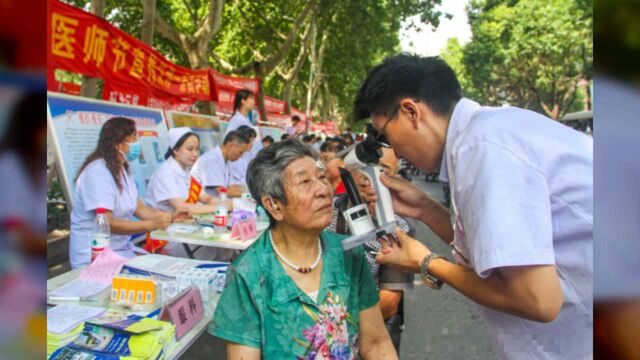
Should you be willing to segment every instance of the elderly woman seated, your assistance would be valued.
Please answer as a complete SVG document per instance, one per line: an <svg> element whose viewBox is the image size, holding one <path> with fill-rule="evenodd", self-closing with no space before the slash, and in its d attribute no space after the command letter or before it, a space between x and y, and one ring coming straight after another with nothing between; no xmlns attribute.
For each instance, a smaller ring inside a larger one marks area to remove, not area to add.
<svg viewBox="0 0 640 360"><path fill-rule="evenodd" d="M358 354L365 359L398 359L385 327L379 308L376 287L368 267L363 248L358 247L346 252L341 247L342 236L324 231L332 219L332 190L314 150L295 139L289 139L262 150L250 164L247 173L247 183L252 195L268 212L271 224L254 244L234 261L227 274L227 283L216 310L210 331L213 335L228 341L227 349L228 359L355 359Z"/></svg>

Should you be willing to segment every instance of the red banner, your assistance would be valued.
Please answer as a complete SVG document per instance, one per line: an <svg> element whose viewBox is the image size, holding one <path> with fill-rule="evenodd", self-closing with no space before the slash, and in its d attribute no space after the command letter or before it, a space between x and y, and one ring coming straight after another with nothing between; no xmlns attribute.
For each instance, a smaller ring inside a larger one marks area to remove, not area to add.
<svg viewBox="0 0 640 360"><path fill-rule="evenodd" d="M277 127L283 128L287 126L290 122L291 115L284 114L280 114L268 113L267 116L267 121L269 122L277 125Z"/></svg>
<svg viewBox="0 0 640 360"><path fill-rule="evenodd" d="M249 78L235 77L227 75L221 74L215 70L211 69L210 73L217 88L220 89L231 90L235 93L236 90L242 89L246 89L251 90L255 95L260 91L259 86L259 82L257 78Z"/></svg>
<svg viewBox="0 0 640 360"><path fill-rule="evenodd" d="M218 89L218 102L216 102L216 112L219 114L223 114L229 116L233 113L233 103L235 95L236 90Z"/></svg>
<svg viewBox="0 0 640 360"><path fill-rule="evenodd" d="M263 97L266 112L268 113L283 114L285 113L286 107L286 103L285 101L270 97L266 96Z"/></svg>
<svg viewBox="0 0 640 360"><path fill-rule="evenodd" d="M103 79L112 91L124 93L132 97L138 95L138 103L144 105L153 99L170 103L191 103L197 100L216 100L217 96L210 80L209 70L191 70L172 63L166 59L156 50L98 17L56 0L49 0L47 23L47 68L51 71L57 68ZM105 91L104 98L111 99L114 95Z"/></svg>
<svg viewBox="0 0 640 360"><path fill-rule="evenodd" d="M190 112L195 102L193 99L183 99L175 97L169 97L157 96L149 89L140 88L133 86L128 86L124 83L120 83L111 81L105 81L103 92L103 99L109 101L133 105L139 105L168 110L173 110L186 112Z"/></svg>

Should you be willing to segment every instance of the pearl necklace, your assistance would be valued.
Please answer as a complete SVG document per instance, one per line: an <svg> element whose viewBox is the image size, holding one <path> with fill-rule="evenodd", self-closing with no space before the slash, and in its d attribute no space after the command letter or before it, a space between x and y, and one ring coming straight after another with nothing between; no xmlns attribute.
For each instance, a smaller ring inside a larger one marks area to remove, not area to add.
<svg viewBox="0 0 640 360"><path fill-rule="evenodd" d="M286 265L295 270L301 273L308 273L314 270L318 266L322 256L322 249L320 240L318 237L318 255L316 259L312 265L308 267L301 267L296 265L290 261L280 252L276 246L272 236L271 230L268 231L269 239L274 250L276 254Z"/></svg>

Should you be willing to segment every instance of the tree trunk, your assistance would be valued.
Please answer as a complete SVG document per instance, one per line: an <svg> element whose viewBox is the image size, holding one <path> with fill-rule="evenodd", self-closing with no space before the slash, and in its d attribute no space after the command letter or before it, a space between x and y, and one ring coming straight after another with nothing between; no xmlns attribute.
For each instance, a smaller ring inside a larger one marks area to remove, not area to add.
<svg viewBox="0 0 640 360"><path fill-rule="evenodd" d="M80 95L84 97L96 98L98 89L97 88L97 78L90 77L82 75L82 81L81 86ZM104 7L104 0L91 0L90 12L99 17L103 17Z"/></svg>
<svg viewBox="0 0 640 360"><path fill-rule="evenodd" d="M591 90L590 82L585 80L584 84L585 88L585 110L590 110L592 109Z"/></svg>
<svg viewBox="0 0 640 360"><path fill-rule="evenodd" d="M285 113L287 114L291 114L291 104L290 104L292 97L292 83L288 82L286 82L283 88L282 97L285 102Z"/></svg>
<svg viewBox="0 0 640 360"><path fill-rule="evenodd" d="M143 7L143 17L141 29L141 41L151 46L153 45L154 27L155 23L156 9L156 0L141 0Z"/></svg>

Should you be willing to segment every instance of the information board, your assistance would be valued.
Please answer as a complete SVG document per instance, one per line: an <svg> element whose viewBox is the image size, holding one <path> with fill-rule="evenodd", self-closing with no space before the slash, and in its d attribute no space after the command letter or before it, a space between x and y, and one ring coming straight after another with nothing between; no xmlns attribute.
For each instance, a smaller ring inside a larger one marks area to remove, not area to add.
<svg viewBox="0 0 640 360"><path fill-rule="evenodd" d="M214 116L181 112L173 111L165 111L165 118L166 116L170 128L179 127L189 127L200 137L200 154L203 154L210 149L215 147L221 143L221 122L218 117Z"/></svg>
<svg viewBox="0 0 640 360"><path fill-rule="evenodd" d="M135 121L139 140L141 144L141 153L138 158L130 162L132 175L138 189L140 198L144 198L149 178L164 160L164 155L168 147L168 130L161 110L115 103L49 92L47 96L48 100L48 125L55 149L62 176L62 181L68 200L72 203L74 194L74 182L80 167L89 154L95 150L102 125L112 117L121 116L129 118Z"/></svg>

